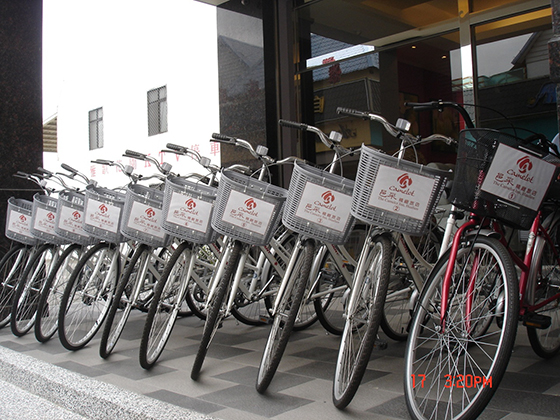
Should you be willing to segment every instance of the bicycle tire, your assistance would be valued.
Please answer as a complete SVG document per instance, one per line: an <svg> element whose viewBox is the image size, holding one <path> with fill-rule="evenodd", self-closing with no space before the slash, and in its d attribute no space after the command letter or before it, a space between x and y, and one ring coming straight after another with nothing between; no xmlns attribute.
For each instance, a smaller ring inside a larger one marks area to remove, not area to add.
<svg viewBox="0 0 560 420"><path fill-rule="evenodd" d="M232 250L227 262L227 266L211 299L208 303L207 317L204 326L201 340L191 371L191 379L197 380L198 378L208 350L215 333L220 326L225 316L226 294L230 287L231 281L239 263L240 256L243 246L241 242L235 240L232 246Z"/></svg>
<svg viewBox="0 0 560 420"><path fill-rule="evenodd" d="M41 246L35 254L30 259L24 271L14 294L12 304L12 313L10 319L11 332L17 337L21 337L27 334L34 326L36 317L38 301L49 273L58 256L58 247L46 244Z"/></svg>
<svg viewBox="0 0 560 420"><path fill-rule="evenodd" d="M152 250L147 244L141 244L136 249L117 285L104 325L100 342L99 353L104 360L112 353L124 329L126 323L133 308L136 303L134 300L134 291L140 286L139 283L145 280L138 275L142 267L148 263ZM129 292L125 294L125 289Z"/></svg>
<svg viewBox="0 0 560 420"><path fill-rule="evenodd" d="M507 250L497 239L482 236L470 243L466 242L459 248L450 287L447 313L444 326L440 321L442 280L449 261L450 251L442 256L432 270L416 307L406 348L404 383L406 403L411 416L416 419L469 419L476 418L484 409L497 389L509 362L516 335L519 310L517 276L512 260ZM477 334L477 323L496 316L503 318L501 329L496 324L484 335ZM467 295L472 297L471 317L465 322ZM473 288L469 289L469 279L474 279ZM479 381L478 386L472 386L473 381ZM456 381L465 381L460 387ZM471 387L467 382L471 377Z"/></svg>
<svg viewBox="0 0 560 420"><path fill-rule="evenodd" d="M418 296L419 292L416 287L413 281L409 270L403 262L399 249L395 246L395 252L392 265L391 279L388 288L387 297L385 302L381 327L384 333L393 340L398 341L405 341L408 336L408 329L412 315L412 309L415 303L410 300ZM439 252L443 238L443 234L437 225L433 225L424 236L412 239L416 241L415 246L422 257L429 263L435 264L438 258ZM426 271L420 273L422 278L426 278L428 270L416 263L418 271L422 270Z"/></svg>
<svg viewBox="0 0 560 420"><path fill-rule="evenodd" d="M83 248L80 245L72 244L65 250L56 263L46 281L37 306L37 315L34 330L35 336L38 341L44 343L50 340L58 330L58 315L63 291L83 252Z"/></svg>
<svg viewBox="0 0 560 420"><path fill-rule="evenodd" d="M309 276L313 260L315 249L315 241L308 239L303 242L296 259L295 264L280 303L272 325L259 367L256 383L256 390L260 393L264 393L270 384L276 372L286 348L296 320L301 309L303 299L307 284L309 283Z"/></svg>
<svg viewBox="0 0 560 420"><path fill-rule="evenodd" d="M555 255L558 255L559 250L558 246L560 238L560 223L558 219L546 230L552 242L547 241L543 236L538 236L535 243L535 250L532 259L532 266L536 268L535 272L534 286L535 304L545 300L554 296L560 292L560 267ZM541 329L527 326L527 332L529 341L534 352L540 357L546 359L552 358L560 352L560 298L552 301L537 311L538 315L546 316L550 317L551 321L550 326L545 329Z"/></svg>
<svg viewBox="0 0 560 420"><path fill-rule="evenodd" d="M89 343L101 326L109 309L116 285L120 275L120 255L119 248L116 244L108 243L101 243L94 246L82 257L68 282L62 297L58 323L59 327L59 338L63 346L67 349L73 351L79 350Z"/></svg>
<svg viewBox="0 0 560 420"><path fill-rule="evenodd" d="M332 396L334 405L339 409L343 409L351 402L357 391L364 375L372 352L374 347L382 317L384 302L389 281L391 258L391 245L389 237L385 235L381 235L372 238L365 261L367 270L362 278L354 277L352 292L346 313L346 321L337 358L333 383Z"/></svg>
<svg viewBox="0 0 560 420"><path fill-rule="evenodd" d="M172 254L155 288L152 302L149 308L143 330L139 352L139 361L142 368L150 369L154 366L161 355L170 337L178 315L179 309L182 304L188 279L185 271L191 256L192 250L190 242L182 242Z"/></svg>
<svg viewBox="0 0 560 420"><path fill-rule="evenodd" d="M0 261L0 328L3 328L9 324L11 319L13 297L18 284L28 262L35 249L21 244L17 244L9 250Z"/></svg>

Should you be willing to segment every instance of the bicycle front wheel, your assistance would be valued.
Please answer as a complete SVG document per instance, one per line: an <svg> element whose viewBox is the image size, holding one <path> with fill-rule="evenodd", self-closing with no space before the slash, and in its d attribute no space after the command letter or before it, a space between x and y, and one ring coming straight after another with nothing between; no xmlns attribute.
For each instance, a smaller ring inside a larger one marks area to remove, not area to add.
<svg viewBox="0 0 560 420"><path fill-rule="evenodd" d="M91 248L83 257L78 264L67 285L62 298L59 314L59 337L62 344L68 350L78 350L84 347L94 336L102 324L109 309L114 292L120 273L120 254L118 245L107 243L100 243Z"/></svg>
<svg viewBox="0 0 560 420"><path fill-rule="evenodd" d="M36 339L40 342L46 342L52 338L57 331L58 327L58 319L61 299L64 290L70 277L75 269L80 258L83 254L83 249L80 245L74 244L68 247L57 261L46 281L37 306L37 316L34 330Z"/></svg>
<svg viewBox="0 0 560 420"><path fill-rule="evenodd" d="M302 308L302 302L306 287L309 282L309 277L315 249L315 244L313 240L306 240L302 245L296 258L295 264L290 276L287 281L287 286L284 292L276 313L273 322L260 364L256 384L256 388L259 393L264 393L268 387L274 376L278 367L283 354L285 350L298 315Z"/></svg>
<svg viewBox="0 0 560 420"><path fill-rule="evenodd" d="M365 264L365 271L362 276L359 269L352 286L352 291L346 313L346 320L337 358L334 377L332 395L334 405L341 410L350 403L358 389L367 367L376 339L383 312L383 308L389 280L391 259L391 243L387 236L382 235L371 239L366 245L369 249L363 260L359 264Z"/></svg>
<svg viewBox="0 0 560 420"><path fill-rule="evenodd" d="M0 328L4 327L10 323L12 308L13 297L20 280L22 276L28 261L33 253L32 248L18 244L6 253L0 262Z"/></svg>
<svg viewBox="0 0 560 420"><path fill-rule="evenodd" d="M12 312L10 320L12 333L16 336L20 337L28 333L34 325L36 317L38 301L51 268L55 263L58 256L58 248L53 245L43 245L39 250L30 260L24 272L14 295L12 305Z"/></svg>
<svg viewBox="0 0 560 420"><path fill-rule="evenodd" d="M537 355L546 359L553 357L560 352L560 300L557 296L560 292L560 266L556 257L559 253L560 223L556 222L546 230L551 240L547 240L542 236L538 237L535 244L535 253L533 254L532 269L535 275L534 282L534 305L556 297L541 308L536 311L538 315L550 318L550 326L546 328L527 327L528 337L532 348Z"/></svg>
<svg viewBox="0 0 560 420"><path fill-rule="evenodd" d="M463 243L454 262L449 261L449 251L440 259L431 272L416 308L406 349L404 386L407 408L414 419L475 419L485 408L498 386L505 372L515 340L518 314L518 288L514 266L506 248L496 239L480 237L473 243ZM448 263L454 264L448 296L447 310L442 322L441 310L442 292L442 283ZM493 317L501 320L501 327L491 321Z"/></svg>
<svg viewBox="0 0 560 420"><path fill-rule="evenodd" d="M241 251L243 247L242 243L234 240L230 255L227 261L227 265L212 297L208 303L208 310L200 344L191 371L191 379L197 380L211 342L216 332L226 315L226 298L227 292L230 288L231 282L238 265L241 255Z"/></svg>

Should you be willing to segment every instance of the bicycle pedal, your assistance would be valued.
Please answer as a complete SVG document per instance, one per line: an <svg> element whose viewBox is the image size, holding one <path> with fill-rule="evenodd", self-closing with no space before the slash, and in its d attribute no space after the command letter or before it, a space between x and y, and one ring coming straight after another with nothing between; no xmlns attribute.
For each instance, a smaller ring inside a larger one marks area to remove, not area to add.
<svg viewBox="0 0 560 420"><path fill-rule="evenodd" d="M374 344L374 349L383 350L384 350L387 348L388 344L387 342L383 340L377 339Z"/></svg>
<svg viewBox="0 0 560 420"><path fill-rule="evenodd" d="M269 317L271 316L261 315L260 318L260 322L264 323L262 324L271 325L273 322L273 318Z"/></svg>
<svg viewBox="0 0 560 420"><path fill-rule="evenodd" d="M551 323L551 317L539 314L533 313L527 313L523 318L523 325L526 326L541 329L546 329L550 327Z"/></svg>

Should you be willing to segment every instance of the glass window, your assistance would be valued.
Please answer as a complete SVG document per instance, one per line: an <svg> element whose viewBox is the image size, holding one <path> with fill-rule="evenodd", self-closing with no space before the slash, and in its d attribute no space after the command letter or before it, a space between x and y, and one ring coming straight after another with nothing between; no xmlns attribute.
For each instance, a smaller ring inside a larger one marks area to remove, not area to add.
<svg viewBox="0 0 560 420"><path fill-rule="evenodd" d="M148 91L147 97L148 99L148 135L151 136L166 132L168 131L167 122L167 88L165 86Z"/></svg>
<svg viewBox="0 0 560 420"><path fill-rule="evenodd" d="M103 130L103 108L98 108L89 112L89 149L92 150L104 147Z"/></svg>

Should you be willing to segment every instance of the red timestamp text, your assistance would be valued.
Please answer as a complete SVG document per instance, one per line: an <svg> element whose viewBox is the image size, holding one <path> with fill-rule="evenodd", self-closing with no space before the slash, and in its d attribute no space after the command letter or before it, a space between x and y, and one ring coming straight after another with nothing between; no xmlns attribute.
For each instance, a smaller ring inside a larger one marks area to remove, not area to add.
<svg viewBox="0 0 560 420"><path fill-rule="evenodd" d="M468 374L464 375L460 374L454 376L449 374L444 376L445 381L444 386L447 388L471 388L488 387L492 388L492 377L487 377ZM424 374L412 374L411 376L413 389L417 386L424 388L426 377Z"/></svg>

